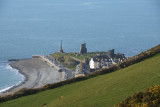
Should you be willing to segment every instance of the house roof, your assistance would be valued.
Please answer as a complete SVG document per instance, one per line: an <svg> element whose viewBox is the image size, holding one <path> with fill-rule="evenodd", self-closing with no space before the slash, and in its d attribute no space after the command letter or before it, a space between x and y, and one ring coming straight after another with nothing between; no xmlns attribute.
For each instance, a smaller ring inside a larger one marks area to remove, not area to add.
<svg viewBox="0 0 160 107"><path fill-rule="evenodd" d="M95 58L92 58L94 62L98 62L99 61Z"/></svg>

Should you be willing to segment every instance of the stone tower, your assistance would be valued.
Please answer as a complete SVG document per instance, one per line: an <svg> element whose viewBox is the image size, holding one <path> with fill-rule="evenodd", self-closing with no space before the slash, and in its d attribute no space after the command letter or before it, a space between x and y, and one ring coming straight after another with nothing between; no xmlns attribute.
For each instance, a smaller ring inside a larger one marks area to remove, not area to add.
<svg viewBox="0 0 160 107"><path fill-rule="evenodd" d="M81 45L80 50L80 54L86 54L87 52L86 43L82 44Z"/></svg>
<svg viewBox="0 0 160 107"><path fill-rule="evenodd" d="M109 58L114 58L115 54L114 53L114 49L110 50L108 50L107 55Z"/></svg>
<svg viewBox="0 0 160 107"><path fill-rule="evenodd" d="M62 40L61 40L59 52L62 53L63 53L62 44Z"/></svg>

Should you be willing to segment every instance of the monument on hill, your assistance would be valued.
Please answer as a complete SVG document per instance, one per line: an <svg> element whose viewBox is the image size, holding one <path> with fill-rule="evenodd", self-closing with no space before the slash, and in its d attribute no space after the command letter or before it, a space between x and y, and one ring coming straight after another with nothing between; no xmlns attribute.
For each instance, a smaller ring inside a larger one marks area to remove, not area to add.
<svg viewBox="0 0 160 107"><path fill-rule="evenodd" d="M82 44L81 45L80 50L80 54L86 54L87 52L86 43Z"/></svg>
<svg viewBox="0 0 160 107"><path fill-rule="evenodd" d="M59 52L62 53L63 53L62 44L62 40L61 40Z"/></svg>

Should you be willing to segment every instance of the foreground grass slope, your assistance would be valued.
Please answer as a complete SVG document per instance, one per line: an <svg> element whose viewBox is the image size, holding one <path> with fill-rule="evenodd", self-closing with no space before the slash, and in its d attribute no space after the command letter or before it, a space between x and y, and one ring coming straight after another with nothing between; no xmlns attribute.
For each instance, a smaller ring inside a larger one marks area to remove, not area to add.
<svg viewBox="0 0 160 107"><path fill-rule="evenodd" d="M20 98L6 102L0 104L0 107L38 107L42 106L49 107L109 107L122 101L128 97L128 96L132 95L136 92L143 91L150 87L150 86L160 84L160 54L157 55L142 62L141 62L128 67L108 74L102 75L86 80L67 85L60 87L55 89L49 90L32 95Z"/></svg>

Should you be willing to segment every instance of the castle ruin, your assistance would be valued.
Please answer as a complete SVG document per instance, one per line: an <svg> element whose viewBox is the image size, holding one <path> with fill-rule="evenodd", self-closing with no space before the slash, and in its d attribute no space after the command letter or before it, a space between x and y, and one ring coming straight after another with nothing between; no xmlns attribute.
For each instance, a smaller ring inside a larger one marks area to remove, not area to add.
<svg viewBox="0 0 160 107"><path fill-rule="evenodd" d="M114 49L110 50L108 50L107 55L109 58L114 58L115 54L114 53Z"/></svg>
<svg viewBox="0 0 160 107"><path fill-rule="evenodd" d="M86 43L82 44L81 45L80 50L80 54L86 54L87 52Z"/></svg>

